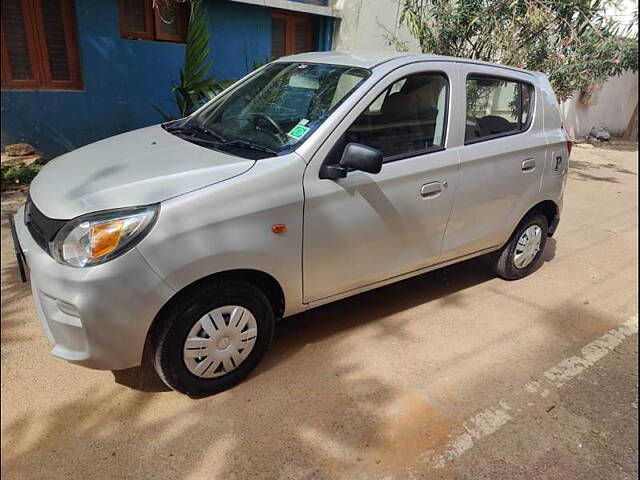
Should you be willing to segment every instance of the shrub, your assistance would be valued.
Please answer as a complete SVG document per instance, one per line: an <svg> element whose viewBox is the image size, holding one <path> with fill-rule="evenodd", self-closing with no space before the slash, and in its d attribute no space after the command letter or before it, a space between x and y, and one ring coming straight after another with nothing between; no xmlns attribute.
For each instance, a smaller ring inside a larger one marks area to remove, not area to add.
<svg viewBox="0 0 640 480"><path fill-rule="evenodd" d="M2 170L2 191L9 190L15 190L29 185L29 184L37 174L41 168L41 165L35 164L29 165L19 165L10 167Z"/></svg>

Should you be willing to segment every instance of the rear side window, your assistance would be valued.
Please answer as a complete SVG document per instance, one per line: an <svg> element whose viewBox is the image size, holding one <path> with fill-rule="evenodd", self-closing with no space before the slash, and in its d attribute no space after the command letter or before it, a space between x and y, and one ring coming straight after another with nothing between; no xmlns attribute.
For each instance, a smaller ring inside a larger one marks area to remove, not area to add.
<svg viewBox="0 0 640 480"><path fill-rule="evenodd" d="M446 116L448 100L448 79L441 73L426 73L412 75L398 80L392 84L359 116L346 133L343 140L344 144L351 142L360 143L381 150L386 161L395 157L416 155L428 151L444 148Z"/></svg>
<svg viewBox="0 0 640 480"><path fill-rule="evenodd" d="M533 87L528 83L494 77L472 75L466 78L466 100L467 107L465 133L465 144L486 140L516 133L526 130L531 122L531 112L533 96Z"/></svg>

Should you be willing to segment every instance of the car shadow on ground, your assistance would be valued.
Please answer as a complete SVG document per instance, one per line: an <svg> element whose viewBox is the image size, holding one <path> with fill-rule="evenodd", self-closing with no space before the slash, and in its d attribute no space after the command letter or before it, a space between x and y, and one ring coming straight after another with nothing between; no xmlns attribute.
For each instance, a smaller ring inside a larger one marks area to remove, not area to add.
<svg viewBox="0 0 640 480"><path fill-rule="evenodd" d="M22 282L15 257L8 222L9 215L15 213L19 201L22 197L18 194L9 195L3 194L3 200L16 198L16 201L9 200L14 208L10 209L3 208L1 219L3 245L10 245L7 249L2 251L3 262L0 274L2 285L2 320L1 327L3 347L12 343L17 343L30 340L19 332L25 321L23 314L25 303L30 301L31 291L29 283Z"/></svg>
<svg viewBox="0 0 640 480"><path fill-rule="evenodd" d="M380 327L379 335L392 335L404 340L411 337L411 333L393 326L386 328L383 319L412 308L439 300L439 306L455 306L460 300L457 294L466 289L496 278L490 264L489 257L485 255L341 300L281 320L276 327L273 343L265 357L252 376L258 376L284 361L306 345L334 336L368 323L378 322ZM151 356L147 345L141 366L112 372L116 383L141 392L162 392L170 390L156 374ZM553 260L556 250L556 240L549 237L543 255L543 263Z"/></svg>
<svg viewBox="0 0 640 480"><path fill-rule="evenodd" d="M87 478L97 471L110 478L145 478L153 471L156 478L188 478L192 473L207 471L208 478L339 478L336 472L378 472L375 478L406 472L406 467L426 461L419 455L442 448L461 419L440 406L398 386L348 357L350 346L341 340L348 331L365 325L373 336L392 336L409 343L415 341L410 330L404 331L402 320L385 318L420 305L433 303L433 309L464 305L463 291L496 278L483 256L318 308L283 320L278 326L272 349L252 376L231 391L192 403L174 394L167 396L136 392L164 390L153 386L151 370L116 374L120 383L130 383L131 389L102 384L83 385L74 400L57 404L52 409L27 411L3 428L8 454L3 461L4 472L19 472L25 479L46 476ZM425 367L425 375L447 376L460 364L491 349L484 343L433 367ZM545 252L545 261L555 256L555 242L551 239ZM477 389L470 378L464 388Z"/></svg>

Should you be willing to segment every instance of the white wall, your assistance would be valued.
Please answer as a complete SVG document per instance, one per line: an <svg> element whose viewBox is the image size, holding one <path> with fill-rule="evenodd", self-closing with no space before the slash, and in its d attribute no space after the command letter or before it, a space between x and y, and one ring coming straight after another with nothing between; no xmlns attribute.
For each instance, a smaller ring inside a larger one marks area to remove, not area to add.
<svg viewBox="0 0 640 480"><path fill-rule="evenodd" d="M562 105L567 130L575 138L581 138L588 134L593 127L604 127L613 135L621 135L627 127L638 101L638 73L627 72L618 77L613 77L606 81L602 87L596 103L589 105L582 104L579 99L579 91Z"/></svg>
<svg viewBox="0 0 640 480"><path fill-rule="evenodd" d="M398 0L333 0L333 6L340 18L334 34L333 50L360 51L395 51L394 46L388 46L385 37L385 29L395 34L400 38L408 42L409 52L420 52L419 44L409 33L404 26L398 30L397 23L400 13L400 8Z"/></svg>

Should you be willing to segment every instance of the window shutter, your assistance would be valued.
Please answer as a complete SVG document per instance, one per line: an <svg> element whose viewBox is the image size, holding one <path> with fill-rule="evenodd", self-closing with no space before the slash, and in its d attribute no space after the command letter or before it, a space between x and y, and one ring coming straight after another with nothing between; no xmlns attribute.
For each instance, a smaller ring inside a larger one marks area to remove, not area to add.
<svg viewBox="0 0 640 480"><path fill-rule="evenodd" d="M43 28L46 41L46 48L49 61L49 67L52 80L69 81L71 77L69 65L68 50L68 46L66 41L64 24L62 15L61 0L42 0Z"/></svg>
<svg viewBox="0 0 640 480"><path fill-rule="evenodd" d="M282 57L286 54L286 19L274 16L272 19L272 56L274 59Z"/></svg>
<svg viewBox="0 0 640 480"><path fill-rule="evenodd" d="M33 4L36 29L36 40L39 48L38 56L43 74L42 86L47 88L76 89L81 87L79 71L79 58L75 36L75 20L73 0L32 0Z"/></svg>
<svg viewBox="0 0 640 480"><path fill-rule="evenodd" d="M154 24L151 0L119 0L120 28L122 38L129 38L154 39L153 25Z"/></svg>
<svg viewBox="0 0 640 480"><path fill-rule="evenodd" d="M3 63L7 62L10 70L11 79L16 80L30 80L34 78L34 74L25 23L25 13L23 9L21 0L2 0L2 29Z"/></svg>
<svg viewBox="0 0 640 480"><path fill-rule="evenodd" d="M272 26L271 30L272 40L272 58L275 59L283 56L306 52L313 50L313 21L311 16L304 14L288 12L277 10L272 13Z"/></svg>
<svg viewBox="0 0 640 480"><path fill-rule="evenodd" d="M302 21L296 21L294 31L294 53L301 53L306 52L312 50L311 44L312 42L312 27L311 22L306 19Z"/></svg>
<svg viewBox="0 0 640 480"><path fill-rule="evenodd" d="M123 0L123 12L125 28L127 31L138 32L146 32L145 8L145 4L144 0Z"/></svg>
<svg viewBox="0 0 640 480"><path fill-rule="evenodd" d="M2 0L2 86L11 88L76 89L81 88L80 67L75 31L75 17L73 0Z"/></svg>
<svg viewBox="0 0 640 480"><path fill-rule="evenodd" d="M175 36L179 35L178 12L177 4L173 2L169 3L163 1L158 3L158 6L156 12L156 23L159 33L171 36Z"/></svg>
<svg viewBox="0 0 640 480"><path fill-rule="evenodd" d="M186 2L179 2L168 0L158 1L157 8L154 8L155 34L156 39L169 41L180 42L186 41L186 35L188 20L188 11Z"/></svg>

